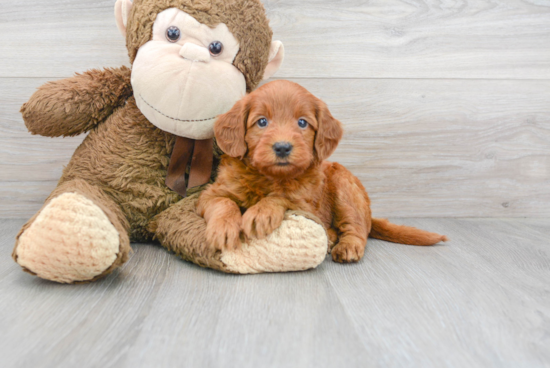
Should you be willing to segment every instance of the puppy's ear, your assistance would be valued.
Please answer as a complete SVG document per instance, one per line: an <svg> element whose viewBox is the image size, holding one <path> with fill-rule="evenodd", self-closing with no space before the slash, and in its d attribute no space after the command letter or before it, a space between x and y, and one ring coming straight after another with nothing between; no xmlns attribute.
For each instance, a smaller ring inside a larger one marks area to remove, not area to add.
<svg viewBox="0 0 550 368"><path fill-rule="evenodd" d="M314 146L316 157L319 162L325 160L333 153L337 146L343 135L343 130L341 122L334 118L330 112L326 104L322 101L318 99L317 106L316 116L318 124L318 128L316 133Z"/></svg>
<svg viewBox="0 0 550 368"><path fill-rule="evenodd" d="M230 156L243 159L247 151L247 146L245 141L246 127L249 112L248 103L248 95L239 101L226 113L219 116L214 125L214 131L217 143L221 150Z"/></svg>

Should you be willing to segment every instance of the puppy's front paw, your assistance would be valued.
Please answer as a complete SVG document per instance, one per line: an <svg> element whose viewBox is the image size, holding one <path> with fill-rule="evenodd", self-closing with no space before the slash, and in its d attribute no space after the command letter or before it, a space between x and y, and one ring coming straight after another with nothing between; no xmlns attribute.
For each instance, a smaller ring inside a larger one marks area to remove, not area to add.
<svg viewBox="0 0 550 368"><path fill-rule="evenodd" d="M333 248L331 252L333 261L340 263L350 263L357 262L363 257L365 248L365 244L361 241L357 239L341 239L341 241Z"/></svg>
<svg viewBox="0 0 550 368"><path fill-rule="evenodd" d="M241 244L240 236L241 230L241 220L240 216L236 216L232 217L219 217L213 218L207 223L206 236L207 242L216 250L235 250L240 248Z"/></svg>
<svg viewBox="0 0 550 368"><path fill-rule="evenodd" d="M251 237L255 236L261 239L266 237L281 225L285 214L285 209L281 206L272 206L257 204L248 209L243 216L242 221L242 227L244 232L247 237Z"/></svg>

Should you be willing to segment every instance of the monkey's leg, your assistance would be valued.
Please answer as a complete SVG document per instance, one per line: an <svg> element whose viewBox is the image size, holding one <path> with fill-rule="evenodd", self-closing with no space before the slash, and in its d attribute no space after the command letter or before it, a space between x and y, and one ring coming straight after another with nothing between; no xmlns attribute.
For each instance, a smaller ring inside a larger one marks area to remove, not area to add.
<svg viewBox="0 0 550 368"><path fill-rule="evenodd" d="M16 243L13 253L14 260L28 272L42 278L62 283L71 283L95 280L111 272L127 260L130 249L128 234L128 224L118 205L108 196L98 188L80 179L76 179L60 184L51 194L40 211L23 226L16 238Z"/></svg>
<svg viewBox="0 0 550 368"><path fill-rule="evenodd" d="M195 206L198 198L197 194L180 201L156 217L151 223L149 228L165 248L176 253L184 259L200 266L210 268L229 273L245 274L269 272L284 272L305 270L317 267L325 259L327 251L327 235L321 222L312 215L299 212L288 211L281 226L265 239L250 239L248 244L243 244L240 249L219 251L213 251L214 247L205 246L206 221L195 213Z"/></svg>

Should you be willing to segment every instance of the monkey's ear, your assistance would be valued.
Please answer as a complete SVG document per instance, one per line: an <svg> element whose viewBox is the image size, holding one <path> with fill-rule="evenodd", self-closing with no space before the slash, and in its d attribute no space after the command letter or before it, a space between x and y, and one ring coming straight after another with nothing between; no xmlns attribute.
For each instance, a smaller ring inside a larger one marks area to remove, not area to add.
<svg viewBox="0 0 550 368"><path fill-rule="evenodd" d="M218 117L214 125L214 131L217 143L221 150L230 156L242 159L245 155L247 151L247 146L245 141L246 127L249 110L247 99L247 97L244 97L234 105L232 109L226 113Z"/></svg>
<svg viewBox="0 0 550 368"><path fill-rule="evenodd" d="M269 53L268 64L264 72L263 80L267 80L277 72L281 66L284 58L284 47L281 41L273 41L271 45L270 51Z"/></svg>
<svg viewBox="0 0 550 368"><path fill-rule="evenodd" d="M117 27L123 36L126 37L126 30L129 14L133 4L131 0L117 0L115 6L115 15Z"/></svg>
<svg viewBox="0 0 550 368"><path fill-rule="evenodd" d="M337 146L343 135L343 130L341 122L334 118L330 112L326 104L322 101L318 99L317 106L316 116L318 124L318 128L316 132L314 150L315 148L316 157L319 162L325 160L333 153Z"/></svg>

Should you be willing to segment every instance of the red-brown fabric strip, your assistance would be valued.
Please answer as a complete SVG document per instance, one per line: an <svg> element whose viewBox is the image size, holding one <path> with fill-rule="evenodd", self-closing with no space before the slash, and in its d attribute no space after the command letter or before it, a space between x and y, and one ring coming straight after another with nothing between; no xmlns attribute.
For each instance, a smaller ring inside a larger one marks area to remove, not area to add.
<svg viewBox="0 0 550 368"><path fill-rule="evenodd" d="M188 188L192 188L198 186L208 183L211 177L213 165L213 145L214 147L213 139L209 139L205 140L196 140L190 170Z"/></svg>
<svg viewBox="0 0 550 368"><path fill-rule="evenodd" d="M176 141L170 160L165 183L168 187L184 197L186 196L186 190L187 188L185 178L186 169L189 163L192 158L195 144L195 140L182 137L177 137Z"/></svg>

